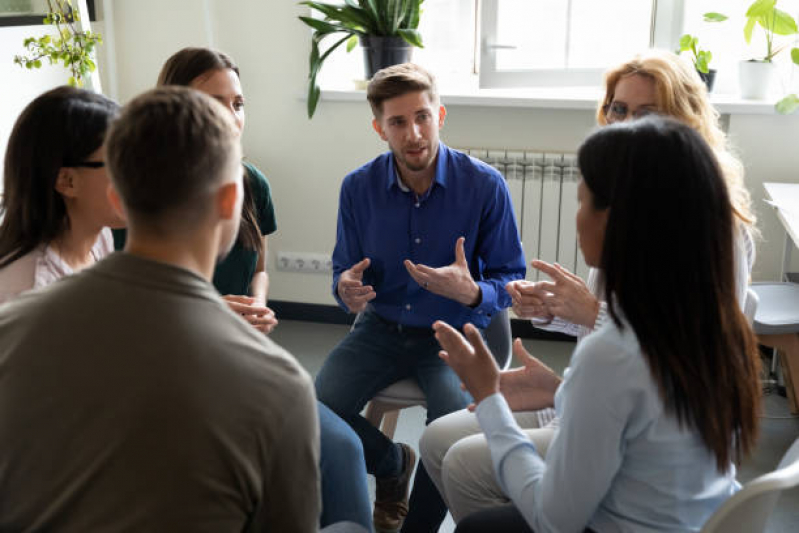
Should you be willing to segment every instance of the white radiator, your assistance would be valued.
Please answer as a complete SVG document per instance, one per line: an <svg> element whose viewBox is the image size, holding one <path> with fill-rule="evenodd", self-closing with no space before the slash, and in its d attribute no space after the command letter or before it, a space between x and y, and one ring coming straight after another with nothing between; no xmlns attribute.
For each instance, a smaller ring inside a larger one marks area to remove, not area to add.
<svg viewBox="0 0 799 533"><path fill-rule="evenodd" d="M577 209L577 187L579 175L575 154L547 153L525 150L462 149L462 151L482 160L496 168L506 179L511 195L528 267L527 280L549 279L546 275L540 273L529 267L529 261L536 258L552 263L557 262L586 280L588 271L577 243L575 216Z"/></svg>

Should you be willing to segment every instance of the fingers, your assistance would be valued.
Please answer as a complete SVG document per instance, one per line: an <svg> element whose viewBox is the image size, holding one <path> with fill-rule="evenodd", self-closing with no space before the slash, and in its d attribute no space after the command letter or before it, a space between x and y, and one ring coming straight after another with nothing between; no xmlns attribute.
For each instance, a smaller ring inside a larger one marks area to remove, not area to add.
<svg viewBox="0 0 799 533"><path fill-rule="evenodd" d="M225 295L221 297L228 302L234 302L242 304L252 304L255 302L255 298L250 296L238 295Z"/></svg>
<svg viewBox="0 0 799 533"><path fill-rule="evenodd" d="M473 348L474 353L479 357L490 362L495 366L497 365L494 357L488 348L479 330L472 323L467 323L463 328L466 339Z"/></svg>
<svg viewBox="0 0 799 533"><path fill-rule="evenodd" d="M364 259L352 266L349 270L351 270L354 275L362 276L364 272L370 265L370 258L364 258Z"/></svg>
<svg viewBox="0 0 799 533"><path fill-rule="evenodd" d="M528 366L528 362L529 363L536 360L525 348L520 338L516 338L513 343L512 350L514 355L519 362L525 366Z"/></svg>
<svg viewBox="0 0 799 533"><path fill-rule="evenodd" d="M577 280L582 281L582 278L581 278L564 267L558 263L555 263L555 267L566 277L573 280Z"/></svg>
<svg viewBox="0 0 799 533"><path fill-rule="evenodd" d="M464 245L465 241L465 237L459 237L456 242L455 249L455 263L462 266L467 266L467 261L466 261Z"/></svg>
<svg viewBox="0 0 799 533"><path fill-rule="evenodd" d="M242 315L262 315L273 312L268 307L256 305L252 305L247 303L240 303L236 301L228 300L226 302L229 307L235 312Z"/></svg>
<svg viewBox="0 0 799 533"><path fill-rule="evenodd" d="M467 406L467 410L470 412L475 412L476 408L476 404L475 403L471 403Z"/></svg>
<svg viewBox="0 0 799 533"><path fill-rule="evenodd" d="M416 265L409 260L405 260L404 265L409 274L417 283L420 287L427 288L429 285L429 276L422 273L420 269L421 269L422 265Z"/></svg>
<svg viewBox="0 0 799 533"><path fill-rule="evenodd" d="M566 277L561 270L558 269L555 265L539 260L534 260L530 263L532 267L544 273L557 282L557 281L562 280Z"/></svg>
<svg viewBox="0 0 799 533"><path fill-rule="evenodd" d="M367 295L374 292L372 285L363 285L359 282L348 281L339 283L339 295L343 298L356 298Z"/></svg>

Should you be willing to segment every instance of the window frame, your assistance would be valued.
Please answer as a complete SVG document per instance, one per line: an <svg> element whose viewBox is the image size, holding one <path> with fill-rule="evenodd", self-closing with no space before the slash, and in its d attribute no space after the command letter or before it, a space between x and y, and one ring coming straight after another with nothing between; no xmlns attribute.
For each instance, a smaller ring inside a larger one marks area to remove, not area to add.
<svg viewBox="0 0 799 533"><path fill-rule="evenodd" d="M496 50L512 46L497 41L497 3L501 0L481 0L479 15L479 34L477 39L479 48L479 85L480 89L489 88L552 87L565 86L594 86L599 83L606 68L576 69L578 68L497 70L496 63ZM673 50L677 48L683 25L685 0L652 0L652 14L650 30L650 47Z"/></svg>

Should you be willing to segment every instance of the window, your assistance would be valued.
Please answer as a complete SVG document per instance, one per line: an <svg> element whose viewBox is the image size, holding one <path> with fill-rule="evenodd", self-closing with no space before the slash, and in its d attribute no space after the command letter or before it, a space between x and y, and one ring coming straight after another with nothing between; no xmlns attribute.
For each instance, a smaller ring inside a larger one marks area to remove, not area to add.
<svg viewBox="0 0 799 533"><path fill-rule="evenodd" d="M605 68L630 56L632 50L642 50L654 45L674 49L678 41L681 20L682 0L536 0L483 0L481 15L480 87L599 85Z"/></svg>

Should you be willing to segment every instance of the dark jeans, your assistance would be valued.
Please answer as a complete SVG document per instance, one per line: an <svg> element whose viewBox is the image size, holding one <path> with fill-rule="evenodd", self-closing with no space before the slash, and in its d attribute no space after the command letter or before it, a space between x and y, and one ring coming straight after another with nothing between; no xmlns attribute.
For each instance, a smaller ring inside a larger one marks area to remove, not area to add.
<svg viewBox="0 0 799 533"><path fill-rule="evenodd" d="M470 396L460 390L460 378L437 356L440 348L430 328L408 328L389 322L369 311L361 315L351 331L330 354L315 381L318 399L351 425L362 441L367 471L379 478L396 476L400 470L400 457L396 445L379 430L370 424L360 413L368 401L384 388L404 378L414 377L425 395L427 404L427 423L446 414L462 409L470 402ZM446 512L446 506L420 462L418 467L410 501L410 509L403 531L436 531Z"/></svg>
<svg viewBox="0 0 799 533"><path fill-rule="evenodd" d="M454 533L534 533L515 506L509 505L481 511L471 514L459 522ZM591 529L586 529L584 533L593 533Z"/></svg>
<svg viewBox="0 0 799 533"><path fill-rule="evenodd" d="M350 426L323 404L318 402L321 447L320 460L322 507L320 522L321 527L347 521L363 526L367 532L372 531L372 520L366 472L361 441Z"/></svg>

